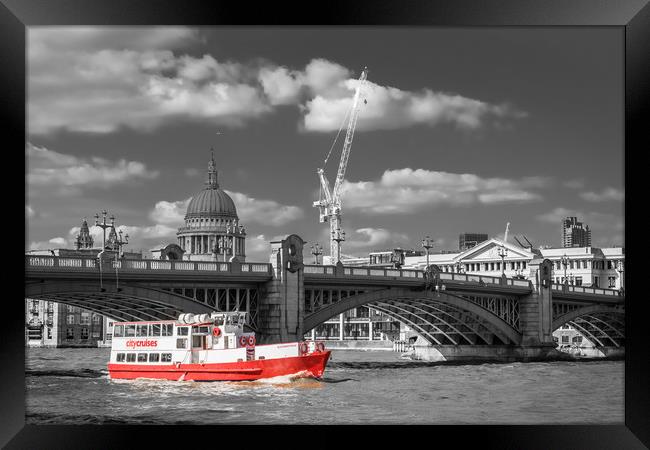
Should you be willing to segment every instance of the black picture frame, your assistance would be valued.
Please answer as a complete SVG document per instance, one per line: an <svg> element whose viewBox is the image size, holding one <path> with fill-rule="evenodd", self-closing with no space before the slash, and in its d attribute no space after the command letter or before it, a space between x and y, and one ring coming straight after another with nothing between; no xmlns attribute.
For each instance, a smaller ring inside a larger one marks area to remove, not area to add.
<svg viewBox="0 0 650 450"><path fill-rule="evenodd" d="M627 218L637 205L633 199L645 190L633 186L634 159L650 148L648 125L650 73L650 7L647 0L610 1L606 0L423 0L398 1L380 0L332 1L309 4L305 2L269 2L263 3L184 0L0 0L0 79L3 92L0 107L5 140L5 158L25 145L26 89L25 45L26 27L37 25L237 25L358 25L527 27L532 26L611 26L625 28L625 236L639 236L632 231L640 225ZM578 448L601 449L642 448L650 446L649 404L650 391L648 339L644 298L633 294L640 291L640 282L635 284L642 260L638 256L642 243L632 242L626 254L626 333L625 390L625 425L617 426L434 426L405 431L383 426L344 437L316 426L287 431L281 427L251 426L224 434L224 427L173 427L116 425L52 426L25 426L24 321L23 307L8 276L4 281L11 289L3 300L13 308L3 322L1 352L3 380L0 400L3 406L0 443L8 448L133 448L136 439L150 446L158 444L198 445L216 443L220 445L253 445L251 438L269 446L275 441L300 445L327 442L331 445L369 445L378 435L381 445L412 445L421 436L432 445L450 439L455 447L474 442L484 448L574 449ZM8 239L9 259L25 251L18 239ZM388 444L387 436L403 439L401 444ZM313 436L306 442L299 441L299 436ZM5 166L5 179L12 171ZM18 197L8 188L8 197ZM336 432L345 431L345 427L336 427Z"/></svg>

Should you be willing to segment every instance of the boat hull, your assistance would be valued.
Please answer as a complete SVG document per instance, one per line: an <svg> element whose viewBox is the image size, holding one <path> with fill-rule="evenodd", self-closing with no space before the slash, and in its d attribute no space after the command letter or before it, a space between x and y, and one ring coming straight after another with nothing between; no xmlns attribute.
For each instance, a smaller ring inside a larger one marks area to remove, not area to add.
<svg viewBox="0 0 650 450"><path fill-rule="evenodd" d="M258 359L254 360L228 363L188 364L125 364L109 363L108 368L110 379L128 379L145 378L171 380L204 381L250 381L281 376L294 375L298 377L319 378L323 375L331 351L322 351L300 356L269 359Z"/></svg>

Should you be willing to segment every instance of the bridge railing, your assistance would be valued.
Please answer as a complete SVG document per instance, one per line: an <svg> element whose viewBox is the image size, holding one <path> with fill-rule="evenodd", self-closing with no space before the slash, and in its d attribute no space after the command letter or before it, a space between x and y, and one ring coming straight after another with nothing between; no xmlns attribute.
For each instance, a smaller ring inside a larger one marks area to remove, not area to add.
<svg viewBox="0 0 650 450"><path fill-rule="evenodd" d="M590 294L612 296L621 296L622 294L620 290L615 289L611 289L588 287L582 286L568 285L556 283L552 283L552 290L556 291L565 292L575 293L580 294Z"/></svg>
<svg viewBox="0 0 650 450"><path fill-rule="evenodd" d="M244 263L189 261L158 260L142 259L138 260L124 259L105 259L104 264L112 269L116 269L126 272L159 271L194 272L214 272L227 274L242 273L250 273L272 275L272 266L268 263ZM98 265L97 258L81 258L38 255L25 255L26 268L51 270L72 271L98 271Z"/></svg>
<svg viewBox="0 0 650 450"><path fill-rule="evenodd" d="M343 267L343 276L385 277L413 278L418 279L424 279L424 271L415 269L399 269L368 267ZM502 278L490 276L453 273L449 272L440 272L438 277L442 280L465 282L472 282L489 284L502 285ZM304 270L306 274L336 275L336 267L324 265L305 265ZM506 278L505 285L514 286L529 288L530 284L529 280Z"/></svg>

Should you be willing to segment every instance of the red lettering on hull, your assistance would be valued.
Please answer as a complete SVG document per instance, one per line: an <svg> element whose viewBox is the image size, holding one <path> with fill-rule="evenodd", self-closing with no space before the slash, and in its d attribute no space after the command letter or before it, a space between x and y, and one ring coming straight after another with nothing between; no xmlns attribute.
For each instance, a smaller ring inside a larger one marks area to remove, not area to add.
<svg viewBox="0 0 650 450"><path fill-rule="evenodd" d="M126 341L126 347L129 348L140 348L153 347L157 347L158 343L156 340L150 340L146 339L140 340L131 340L133 339Z"/></svg>

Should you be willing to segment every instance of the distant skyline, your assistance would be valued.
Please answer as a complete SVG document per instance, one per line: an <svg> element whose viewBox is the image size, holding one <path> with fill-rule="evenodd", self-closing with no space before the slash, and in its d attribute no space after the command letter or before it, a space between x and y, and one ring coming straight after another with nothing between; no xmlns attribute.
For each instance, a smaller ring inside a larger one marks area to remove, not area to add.
<svg viewBox="0 0 650 450"><path fill-rule="evenodd" d="M356 80L365 65L369 68L367 100L360 113L344 185L342 223L348 239L342 245L343 254L362 256L373 250L399 247L420 249L420 240L428 234L436 241L432 252L458 249L458 234L470 231L500 238L510 221L509 236L525 235L535 245L562 246L562 217L576 216L591 229L593 246L624 245L623 31L615 28L509 28L291 27L28 27L27 243L26 249L71 247L84 216L92 226L94 214L104 209L115 215L117 227L132 236L128 250L147 249L174 242L189 199L203 188L210 151L213 147L220 185L232 196L247 234L247 259L268 261L270 241L295 232L310 243L319 242L328 250L328 224L318 223L316 169L322 166L351 100ZM345 127L324 170L332 184L336 176ZM101 240L101 229L92 229L96 239Z"/></svg>

